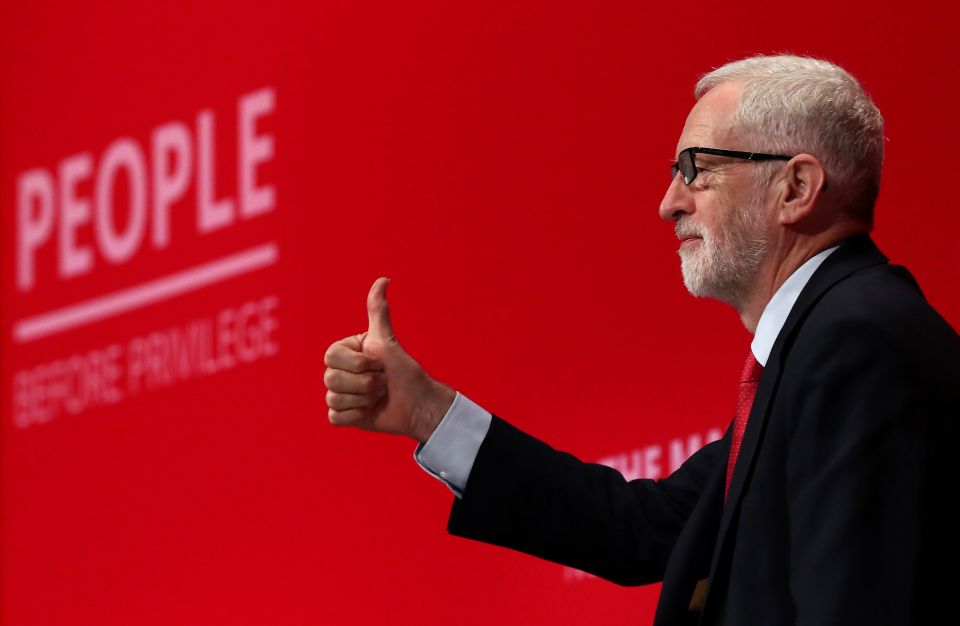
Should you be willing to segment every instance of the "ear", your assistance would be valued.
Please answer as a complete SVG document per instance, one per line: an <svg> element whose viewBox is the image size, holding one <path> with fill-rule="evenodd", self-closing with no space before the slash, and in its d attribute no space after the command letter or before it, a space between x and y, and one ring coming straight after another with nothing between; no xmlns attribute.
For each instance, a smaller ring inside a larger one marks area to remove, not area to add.
<svg viewBox="0 0 960 626"><path fill-rule="evenodd" d="M778 221L782 224L795 224L805 219L813 212L821 193L826 188L826 172L821 163L814 157L808 154L799 154L791 159L781 172L781 183L783 189L778 210Z"/></svg>

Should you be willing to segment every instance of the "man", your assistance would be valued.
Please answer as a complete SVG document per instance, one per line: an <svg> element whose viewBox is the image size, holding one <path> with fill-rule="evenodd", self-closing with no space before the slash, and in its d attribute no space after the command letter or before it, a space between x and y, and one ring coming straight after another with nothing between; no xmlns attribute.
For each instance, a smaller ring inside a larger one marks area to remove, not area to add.
<svg viewBox="0 0 960 626"><path fill-rule="evenodd" d="M664 581L654 624L931 624L954 588L960 548L950 518L952 497L960 476L952 450L957 439L960 398L960 337L928 304L907 270L889 264L869 238L882 161L882 116L854 78L829 62L789 56L744 58L705 75L696 88L697 100L680 135L672 180L659 209L662 219L672 221L679 240L684 282L694 295L716 298L733 305L754 337L745 367L736 416L724 438L705 446L667 479L626 481L612 469L581 462L524 434L427 375L398 345L390 324L383 277L375 282L368 297L369 331L333 344L325 356L330 422L407 435L419 441L418 461L457 493L449 523L451 533L524 551L630 585Z"/></svg>

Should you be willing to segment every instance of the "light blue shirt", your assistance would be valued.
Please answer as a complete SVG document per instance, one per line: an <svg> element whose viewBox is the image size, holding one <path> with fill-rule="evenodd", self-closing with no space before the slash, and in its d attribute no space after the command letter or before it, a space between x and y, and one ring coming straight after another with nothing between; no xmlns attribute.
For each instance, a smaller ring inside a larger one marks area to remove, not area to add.
<svg viewBox="0 0 960 626"><path fill-rule="evenodd" d="M445 483L457 497L461 497L480 447L492 421L492 414L458 392L455 400L427 442L418 445L413 457L423 469ZM758 362L765 367L773 346L789 314L805 285L826 258L840 246L834 246L823 251L808 260L785 281L775 293L764 309L758 322L751 349Z"/></svg>

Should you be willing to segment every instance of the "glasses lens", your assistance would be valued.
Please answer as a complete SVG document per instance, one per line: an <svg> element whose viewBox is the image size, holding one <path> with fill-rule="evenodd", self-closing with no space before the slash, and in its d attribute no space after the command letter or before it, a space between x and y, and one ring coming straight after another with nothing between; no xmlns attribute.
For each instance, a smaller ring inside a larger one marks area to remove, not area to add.
<svg viewBox="0 0 960 626"><path fill-rule="evenodd" d="M697 172L692 151L686 150L681 152L678 158L678 166L684 178L684 182L688 185L693 181L696 176Z"/></svg>
<svg viewBox="0 0 960 626"><path fill-rule="evenodd" d="M679 168L678 163L675 162L671 167L671 180L675 179L679 170Z"/></svg>

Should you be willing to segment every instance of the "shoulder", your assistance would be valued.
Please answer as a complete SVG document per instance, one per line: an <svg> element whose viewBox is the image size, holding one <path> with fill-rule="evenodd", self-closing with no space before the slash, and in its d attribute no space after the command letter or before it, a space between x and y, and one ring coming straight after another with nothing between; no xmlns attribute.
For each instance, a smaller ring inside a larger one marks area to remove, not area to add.
<svg viewBox="0 0 960 626"><path fill-rule="evenodd" d="M890 385L906 384L936 390L936 395L960 384L960 336L926 300L918 284L905 267L883 263L856 270L831 285L804 311L784 354L784 363L794 375L803 372L817 372L814 377L835 377L854 387L859 383L875 385L879 379Z"/></svg>
<svg viewBox="0 0 960 626"><path fill-rule="evenodd" d="M851 273L825 290L818 301L811 306L806 319L798 331L806 341L815 341L819 335L848 347L855 342L869 342L859 347L868 352L880 350L896 350L904 354L919 353L927 355L945 350L953 352L954 356L960 357L960 339L955 331L926 300L917 282L905 267L885 263L864 268Z"/></svg>

